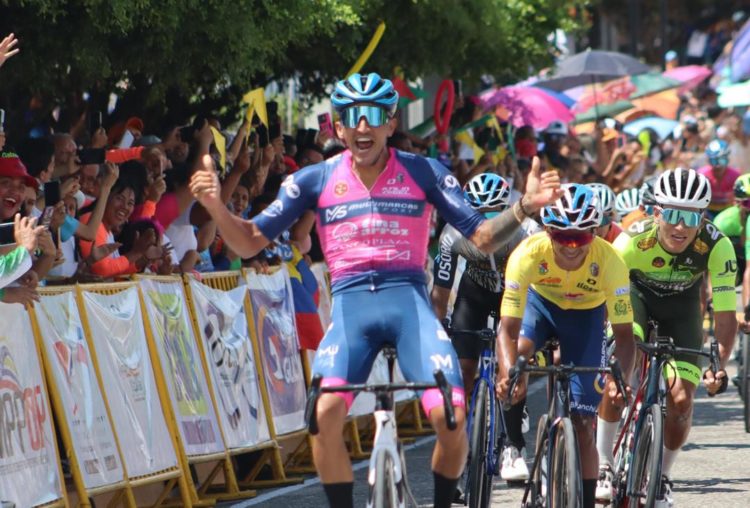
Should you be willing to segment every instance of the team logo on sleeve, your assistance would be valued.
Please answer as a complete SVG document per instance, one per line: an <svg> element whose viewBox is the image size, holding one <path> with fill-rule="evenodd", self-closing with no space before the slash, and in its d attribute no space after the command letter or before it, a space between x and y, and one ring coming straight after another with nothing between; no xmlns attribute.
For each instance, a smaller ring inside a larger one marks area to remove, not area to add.
<svg viewBox="0 0 750 508"><path fill-rule="evenodd" d="M655 257L652 261L652 266L659 268L663 267L666 263L664 258L660 257Z"/></svg>
<svg viewBox="0 0 750 508"><path fill-rule="evenodd" d="M296 199L300 196L301 192L299 185L295 184L293 175L290 175L282 182L281 187L284 188L287 196L292 199Z"/></svg>
<svg viewBox="0 0 750 508"><path fill-rule="evenodd" d="M547 274L549 271L548 263L544 260L540 262L538 269L539 274L542 275Z"/></svg>
<svg viewBox="0 0 750 508"><path fill-rule="evenodd" d="M694 243L693 244L693 250L702 255L707 253L709 249L708 245L700 239L696 239Z"/></svg>
<svg viewBox="0 0 750 508"><path fill-rule="evenodd" d="M458 187L459 183L457 179L453 175L449 174L444 177L443 182L444 186L449 189Z"/></svg>
<svg viewBox="0 0 750 508"><path fill-rule="evenodd" d="M335 195L340 197L344 195L348 192L348 187L347 183L343 181L340 181L335 184L334 191Z"/></svg>
<svg viewBox="0 0 750 508"><path fill-rule="evenodd" d="M598 277L599 273L599 265L596 263L592 263L590 266L590 272L593 278L594 277Z"/></svg>
<svg viewBox="0 0 750 508"><path fill-rule="evenodd" d="M283 211L283 201L277 199L271 203L265 210L261 213L269 217L276 217L280 216Z"/></svg>

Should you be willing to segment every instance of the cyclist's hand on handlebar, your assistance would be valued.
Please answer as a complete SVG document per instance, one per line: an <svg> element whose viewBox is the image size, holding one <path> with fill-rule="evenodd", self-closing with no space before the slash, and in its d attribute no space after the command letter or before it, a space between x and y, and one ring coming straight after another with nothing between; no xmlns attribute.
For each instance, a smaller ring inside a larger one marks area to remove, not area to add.
<svg viewBox="0 0 750 508"><path fill-rule="evenodd" d="M512 405L517 403L523 399L526 396L527 388L526 376L521 375L517 381L510 401ZM495 385L497 397L502 401L508 400L508 392L510 388L511 380L509 377L499 378Z"/></svg>
<svg viewBox="0 0 750 508"><path fill-rule="evenodd" d="M715 395L723 392L726 388L728 380L726 371L724 369L718 370L715 374L710 368L704 372L703 381L707 391L711 395Z"/></svg>
<svg viewBox="0 0 750 508"><path fill-rule="evenodd" d="M626 399L625 395L619 390L617 384L612 376L608 375L606 384L610 402L611 404L619 409L624 408L626 404ZM627 384L624 388L627 396L629 398L631 394L631 388Z"/></svg>

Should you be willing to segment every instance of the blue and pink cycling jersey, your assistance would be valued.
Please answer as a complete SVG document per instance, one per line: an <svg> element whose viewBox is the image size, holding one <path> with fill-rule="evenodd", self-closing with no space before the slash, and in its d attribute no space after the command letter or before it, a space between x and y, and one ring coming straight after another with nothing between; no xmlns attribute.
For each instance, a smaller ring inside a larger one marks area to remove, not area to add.
<svg viewBox="0 0 750 508"><path fill-rule="evenodd" d="M385 343L395 346L403 374L408 381L432 382L434 369L441 369L453 387L453 404L464 407L464 396L459 363L451 343L432 309L425 285L425 265L432 207L468 239L485 218L466 204L458 181L439 162L391 149L387 165L369 191L353 171L350 151L317 165L305 168L286 178L275 201L253 220L265 237L272 240L289 227L305 210L315 210L320 243L331 273L333 295L332 322L316 353L312 372L323 375L323 386L365 382L377 353ZM426 390L421 397L426 414L443 402L438 390ZM348 404L352 403L352 394L341 394Z"/></svg>
<svg viewBox="0 0 750 508"><path fill-rule="evenodd" d="M485 218L465 203L459 183L439 162L392 149L387 165L369 191L351 169L351 155L349 151L322 163L305 168L286 178L277 199L253 220L265 236L272 240L293 223L305 210L312 209L317 213L317 230L330 272L334 292L361 284L376 286L386 278L387 282L410 282L425 283L424 270L429 238L430 215L434 206L442 217L468 238Z"/></svg>

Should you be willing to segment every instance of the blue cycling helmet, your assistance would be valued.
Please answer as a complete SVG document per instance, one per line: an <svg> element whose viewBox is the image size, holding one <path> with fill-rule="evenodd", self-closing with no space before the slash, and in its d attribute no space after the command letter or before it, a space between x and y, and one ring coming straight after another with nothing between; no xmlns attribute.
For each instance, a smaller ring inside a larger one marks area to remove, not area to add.
<svg viewBox="0 0 750 508"><path fill-rule="evenodd" d="M509 206L510 194L510 186L504 178L494 173L482 173L471 178L466 184L464 188L464 194L466 199L471 206L476 209L491 208L500 207L501 210L505 210Z"/></svg>
<svg viewBox="0 0 750 508"><path fill-rule="evenodd" d="M333 107L339 112L354 104L369 103L381 106L391 115L396 112L399 96L390 80L381 78L376 72L365 75L356 73L336 84L335 89L331 96Z"/></svg>
<svg viewBox="0 0 750 508"><path fill-rule="evenodd" d="M726 166L728 163L730 153L730 149L725 140L715 139L708 144L705 152L709 161L712 166Z"/></svg>
<svg viewBox="0 0 750 508"><path fill-rule="evenodd" d="M543 226L561 230L587 230L600 226L602 221L603 215L596 191L583 184L564 184L560 187L564 193L554 204L544 207L541 214Z"/></svg>

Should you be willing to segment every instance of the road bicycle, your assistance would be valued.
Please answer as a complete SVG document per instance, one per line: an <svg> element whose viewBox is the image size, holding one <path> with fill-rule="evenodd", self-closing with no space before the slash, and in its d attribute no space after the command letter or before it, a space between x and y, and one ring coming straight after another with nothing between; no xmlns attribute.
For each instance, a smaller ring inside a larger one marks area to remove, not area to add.
<svg viewBox="0 0 750 508"><path fill-rule="evenodd" d="M712 338L709 353L702 350L675 346L671 337L659 336L658 325L655 321L649 321L649 342L636 341L636 346L643 352L639 385L623 416L623 423L614 447L613 492L612 506L617 508L624 507L634 508L653 507L661 487L664 423L667 395L670 388L664 374L665 367L678 353L702 356L709 359L711 369L715 374L719 369L718 343Z"/></svg>
<svg viewBox="0 0 750 508"><path fill-rule="evenodd" d="M737 375L733 380L738 389L739 394L743 402L743 415L745 430L746 433L750 433L750 334L741 330L739 348L736 355L738 363L738 370ZM745 308L745 322L750 322L750 308Z"/></svg>
<svg viewBox="0 0 750 508"><path fill-rule="evenodd" d="M525 356L519 356L515 364L510 370L511 385L508 393L512 394L517 381L523 373L533 373L546 374L548 378L548 412L540 417L537 428L535 455L529 479L526 483L522 504L523 508L577 508L582 506L582 485L580 459L574 426L570 416L570 382L573 375L587 373L610 374L614 379L620 393L625 394L621 370L616 359L611 358L607 367L597 367L575 366L571 364L553 366L553 352L560 346L557 340L547 341L543 348L546 366L536 366L529 364Z"/></svg>
<svg viewBox="0 0 750 508"><path fill-rule="evenodd" d="M496 397L495 385L497 361L495 352L496 342L496 329L488 328L477 330L461 330L448 328L448 334L453 337L473 337L482 341L483 348L479 358L479 375L474 385L469 405L467 426L470 438L465 492L466 496L465 504L472 508L487 508L490 504L493 479L499 472L500 457L506 438L503 413ZM493 323L496 318L493 314Z"/></svg>
<svg viewBox="0 0 750 508"><path fill-rule="evenodd" d="M418 506L408 485L405 460L402 446L398 438L393 392L400 390L422 390L438 388L442 394L447 426L449 430L455 430L457 425L451 395L452 387L447 381L443 372L438 369L433 372L435 383L418 383L414 382L394 383L393 373L396 359L396 350L391 346L386 346L381 350L388 363L389 382L380 384L350 384L326 387L321 386L322 378L319 374L312 378L305 410L305 417L310 433L315 436L319 431L316 414L317 399L321 393L353 392L369 392L375 394L375 435L369 465L368 479L369 491L368 508L405 508L408 502L415 507Z"/></svg>

